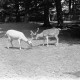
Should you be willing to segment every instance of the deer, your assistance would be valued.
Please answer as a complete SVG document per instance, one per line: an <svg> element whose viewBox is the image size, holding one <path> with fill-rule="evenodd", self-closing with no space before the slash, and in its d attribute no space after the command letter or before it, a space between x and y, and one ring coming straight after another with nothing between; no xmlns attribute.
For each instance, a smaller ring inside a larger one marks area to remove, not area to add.
<svg viewBox="0 0 80 80"><path fill-rule="evenodd" d="M43 40L43 47L44 45L45 39L47 40L47 47L49 43L49 37L55 37L56 39L56 44L55 45L57 46L59 42L59 37L58 36L61 29L59 28L50 28L52 29L47 29L42 31L41 33L37 34L39 30L39 28L37 32L35 32L36 34L36 40L41 37L45 38L44 39Z"/></svg>
<svg viewBox="0 0 80 80"><path fill-rule="evenodd" d="M36 32L34 32L31 30L30 32L31 34L30 33L32 40L36 38L35 37L37 34L39 30L39 29L38 27Z"/></svg>
<svg viewBox="0 0 80 80"><path fill-rule="evenodd" d="M30 40L28 40L28 37L27 39L23 32L17 31L18 30L9 29L11 30L7 30L5 35L8 37L8 41L11 43L12 47L13 47L12 41L14 40L18 40L19 46L20 51L21 49L21 41L23 41L27 43L28 45L32 46L32 41ZM9 49L9 45L7 48Z"/></svg>

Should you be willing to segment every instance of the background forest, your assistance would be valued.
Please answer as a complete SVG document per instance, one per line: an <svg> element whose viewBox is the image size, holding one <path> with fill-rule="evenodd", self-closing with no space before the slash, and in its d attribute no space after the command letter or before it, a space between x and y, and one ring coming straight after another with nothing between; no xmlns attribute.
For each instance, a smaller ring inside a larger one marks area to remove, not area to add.
<svg viewBox="0 0 80 80"><path fill-rule="evenodd" d="M80 6L79 8L80 5L80 1L78 0L0 0L0 22L24 22L33 21L40 22L44 22L45 27L46 26L49 26L50 25L50 21L56 21L57 19L58 23L58 26L63 26L63 21L73 21L77 20L78 21L80 20L79 18L80 8L79 10Z"/></svg>

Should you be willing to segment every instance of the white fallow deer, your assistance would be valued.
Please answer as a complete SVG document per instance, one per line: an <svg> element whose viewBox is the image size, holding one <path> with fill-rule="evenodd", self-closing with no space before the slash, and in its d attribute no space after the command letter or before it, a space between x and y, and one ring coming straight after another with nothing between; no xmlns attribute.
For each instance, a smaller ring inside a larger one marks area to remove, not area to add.
<svg viewBox="0 0 80 80"><path fill-rule="evenodd" d="M7 35L9 43L10 42L13 48L13 46L12 41L14 40L18 40L20 48L21 51L21 41L23 41L27 43L28 45L32 46L32 41L28 40L24 34L22 34L24 33L16 30L8 30L5 35ZM9 49L9 46L8 47Z"/></svg>
<svg viewBox="0 0 80 80"><path fill-rule="evenodd" d="M36 35L36 40L41 37L45 38L44 39L43 42L44 40L43 44L43 46L46 38L47 41L47 47L49 42L49 37L55 37L57 41L55 45L57 46L59 42L59 37L58 36L61 29L59 28L50 28L52 29L47 29L42 31L41 33L37 34Z"/></svg>

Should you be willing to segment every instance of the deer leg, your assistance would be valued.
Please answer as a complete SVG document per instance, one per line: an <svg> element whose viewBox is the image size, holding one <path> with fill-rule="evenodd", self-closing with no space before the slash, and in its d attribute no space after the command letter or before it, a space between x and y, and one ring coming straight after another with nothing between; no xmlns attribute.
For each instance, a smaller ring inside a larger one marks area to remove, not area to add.
<svg viewBox="0 0 80 80"><path fill-rule="evenodd" d="M44 36L43 43L43 47L45 43L45 38Z"/></svg>
<svg viewBox="0 0 80 80"><path fill-rule="evenodd" d="M9 36L8 38L8 42L11 43L12 48L13 46L12 41L13 41ZM9 43L7 47L9 50Z"/></svg>
<svg viewBox="0 0 80 80"><path fill-rule="evenodd" d="M21 42L19 38L18 40L20 48L21 51Z"/></svg>
<svg viewBox="0 0 80 80"><path fill-rule="evenodd" d="M11 38L10 42L12 47L13 47L12 41L13 41Z"/></svg>
<svg viewBox="0 0 80 80"><path fill-rule="evenodd" d="M8 41L10 44L10 39L8 39ZM8 50L9 48L9 44L7 46Z"/></svg>
<svg viewBox="0 0 80 80"><path fill-rule="evenodd" d="M58 36L55 36L56 40L57 40L56 45L57 46L59 42L59 40Z"/></svg>
<svg viewBox="0 0 80 80"><path fill-rule="evenodd" d="M47 41L47 48L48 46L48 41L49 43L48 37L49 36L46 37Z"/></svg>

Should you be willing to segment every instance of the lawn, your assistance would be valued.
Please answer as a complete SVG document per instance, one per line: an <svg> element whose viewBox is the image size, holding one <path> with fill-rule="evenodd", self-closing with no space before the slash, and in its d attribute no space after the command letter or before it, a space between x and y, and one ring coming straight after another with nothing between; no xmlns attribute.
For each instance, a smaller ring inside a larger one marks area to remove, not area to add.
<svg viewBox="0 0 80 80"><path fill-rule="evenodd" d="M75 38L70 36L73 34L68 33L71 31L61 31L59 37L59 45L57 46L54 45L55 41L55 39L48 42L51 44L47 47L45 41L45 46L42 46L43 41L41 40L33 40L33 46L34 47L30 48L29 47L26 43L22 42L21 44L22 46L22 50L19 50L19 46L17 41L13 41L14 47L9 49L6 48L8 43L7 39L4 35L7 30L10 29L15 29L21 31L30 39L31 39L30 34L30 30L32 30L36 31L36 29L39 25L40 24L29 23L25 24L27 23L6 23L4 24L0 24L0 32L1 30L0 37L0 80L8 80L6 79L15 80L77 80L77 79L79 80L80 74L80 38Z"/></svg>

